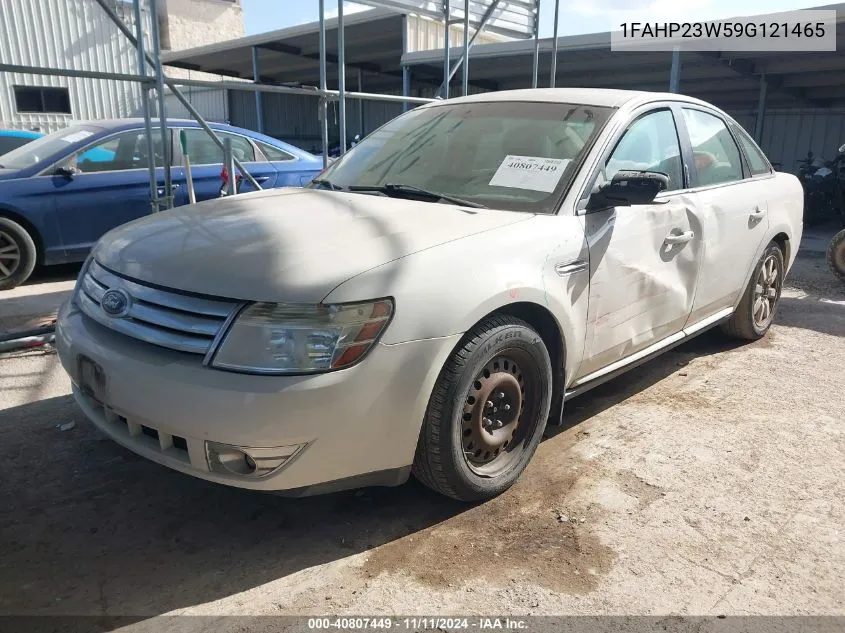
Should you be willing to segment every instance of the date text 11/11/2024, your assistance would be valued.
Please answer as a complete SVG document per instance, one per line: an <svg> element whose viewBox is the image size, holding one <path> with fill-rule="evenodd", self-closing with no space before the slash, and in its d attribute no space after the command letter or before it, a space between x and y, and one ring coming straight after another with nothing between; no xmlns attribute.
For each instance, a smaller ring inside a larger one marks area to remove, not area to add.
<svg viewBox="0 0 845 633"><path fill-rule="evenodd" d="M460 629L495 630L528 630L528 624L525 619L506 617L477 617L469 618L459 617L455 618L447 617L406 617L402 618L380 617L317 617L308 619L307 626L309 630L388 630L392 629L412 631L429 630L456 630Z"/></svg>

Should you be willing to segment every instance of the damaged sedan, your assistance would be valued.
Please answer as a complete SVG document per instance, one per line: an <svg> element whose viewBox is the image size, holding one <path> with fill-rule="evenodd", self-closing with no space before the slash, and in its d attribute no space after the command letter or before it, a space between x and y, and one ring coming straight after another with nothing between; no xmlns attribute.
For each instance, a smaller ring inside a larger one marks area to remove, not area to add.
<svg viewBox="0 0 845 633"><path fill-rule="evenodd" d="M465 501L485 500L511 487L533 455L548 423L558 423L567 400L714 326L748 341L764 337L775 316L785 275L793 263L802 232L803 192L795 176L777 172L747 133L725 113L704 102L675 94L589 89L544 89L489 93L426 104L391 121L360 142L306 188L257 192L181 207L113 229L98 242L81 273L73 295L58 317L57 347L78 404L94 424L116 441L146 458L199 478L245 488L303 495L371 485L400 485L412 475L440 493Z"/></svg>

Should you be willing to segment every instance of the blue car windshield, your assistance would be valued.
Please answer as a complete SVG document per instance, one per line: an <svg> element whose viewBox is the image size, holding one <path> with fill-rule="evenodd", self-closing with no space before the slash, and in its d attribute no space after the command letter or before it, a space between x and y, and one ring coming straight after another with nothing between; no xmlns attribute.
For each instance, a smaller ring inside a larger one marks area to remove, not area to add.
<svg viewBox="0 0 845 633"><path fill-rule="evenodd" d="M103 130L94 126L78 125L73 125L51 134L44 136L18 148L0 157L0 167L8 169L26 169L48 159L53 159L57 160L63 156L66 149L72 145L90 138Z"/></svg>

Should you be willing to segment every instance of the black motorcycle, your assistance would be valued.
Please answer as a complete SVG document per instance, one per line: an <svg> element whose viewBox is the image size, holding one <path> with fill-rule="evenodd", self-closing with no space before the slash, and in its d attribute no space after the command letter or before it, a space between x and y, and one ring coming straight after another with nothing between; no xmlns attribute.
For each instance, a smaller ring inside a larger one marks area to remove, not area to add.
<svg viewBox="0 0 845 633"><path fill-rule="evenodd" d="M808 152L807 157L798 161L799 165L798 176L804 188L804 223L809 226L817 225L838 217L845 227L845 144L839 148L837 156L832 160L825 160L815 157L812 152Z"/></svg>

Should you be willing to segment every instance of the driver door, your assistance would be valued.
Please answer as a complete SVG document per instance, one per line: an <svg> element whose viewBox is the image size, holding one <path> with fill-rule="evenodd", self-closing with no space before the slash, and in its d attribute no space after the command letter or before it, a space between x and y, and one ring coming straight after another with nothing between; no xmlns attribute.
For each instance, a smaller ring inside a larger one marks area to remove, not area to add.
<svg viewBox="0 0 845 633"><path fill-rule="evenodd" d="M700 230L696 219L695 198L687 192L682 145L671 106L652 108L638 114L618 137L605 156L593 189L610 179L619 170L644 170L661 172L669 176L669 187L650 204L618 207L584 212L585 234L589 251L590 275L589 303L584 356L575 384L586 382L616 368L610 367L649 347L680 333L692 309L701 252Z"/></svg>

